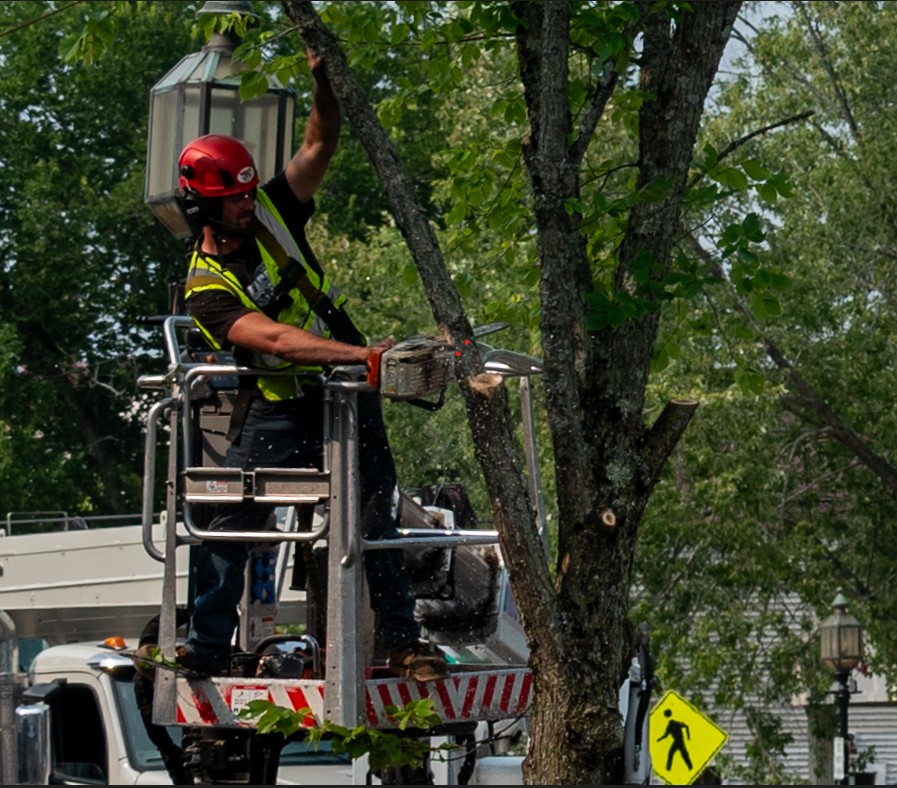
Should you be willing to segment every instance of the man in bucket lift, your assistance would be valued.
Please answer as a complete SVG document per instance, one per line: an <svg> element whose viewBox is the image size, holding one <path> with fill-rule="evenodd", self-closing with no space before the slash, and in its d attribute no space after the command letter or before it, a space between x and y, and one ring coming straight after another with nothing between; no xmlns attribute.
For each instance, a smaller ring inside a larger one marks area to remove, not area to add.
<svg viewBox="0 0 897 788"><path fill-rule="evenodd" d="M213 349L233 350L238 364L264 369L318 370L331 365L377 363L379 353L394 343L388 339L369 347L345 310L345 299L333 286L307 243L304 228L315 207L313 197L336 149L340 130L340 110L321 59L308 53L313 80L313 104L301 147L284 169L262 187L251 155L241 142L215 133L198 138L184 147L179 162L182 206L196 237L185 292L187 311ZM322 455L322 390L290 376L242 378L229 437L232 441L225 462L228 467L320 467ZM248 544L207 540L198 549L195 604L186 639L177 659L186 669L214 675L226 671L242 593ZM398 675L422 682L446 676L447 662L439 650L421 639L402 550L368 551L363 563L388 667ZM368 539L394 536L399 498L394 463L386 435L378 393L359 393L358 406L361 530ZM263 530L272 507L251 502L218 506L208 527L218 530Z"/></svg>

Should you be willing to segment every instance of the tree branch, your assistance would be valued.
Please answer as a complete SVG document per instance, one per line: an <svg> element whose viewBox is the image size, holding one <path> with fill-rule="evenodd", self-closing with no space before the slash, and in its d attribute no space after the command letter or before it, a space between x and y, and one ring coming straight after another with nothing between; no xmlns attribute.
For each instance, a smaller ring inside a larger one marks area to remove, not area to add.
<svg viewBox="0 0 897 788"><path fill-rule="evenodd" d="M508 565L515 596L528 630L545 633L543 644L548 658L559 658L560 646L551 640L557 633L556 608L550 575L524 477L514 428L511 422L506 389L499 379L483 374L482 362L461 299L447 270L438 240L396 151L349 66L340 44L316 14L311 0L282 0L282 5L308 48L323 59L326 71L341 106L371 160L389 200L394 217L420 274L435 319L447 340L458 347L468 348L458 359L457 369L476 454L488 487L495 523L500 535L504 558Z"/></svg>
<svg viewBox="0 0 897 788"><path fill-rule="evenodd" d="M283 0L282 5L308 48L323 58L327 74L344 112L356 130L383 185L396 216L397 224L408 244L419 270L437 322L449 340L461 345L465 339L472 339L472 331L464 312L460 297L444 265L437 238L417 197L412 181L405 171L391 141L379 121L364 92L353 76L341 46L333 34L323 25L309 0ZM478 353L472 352L464 355L460 361L467 375L479 371Z"/></svg>
<svg viewBox="0 0 897 788"><path fill-rule="evenodd" d="M583 159L608 102L612 96L619 80L619 73L613 67L608 64L591 97L587 110L568 154L568 159L571 166L579 167Z"/></svg>
<svg viewBox="0 0 897 788"><path fill-rule="evenodd" d="M884 483L893 495L897 495L897 469L883 457L872 449L864 439L844 422L827 401L809 384L776 344L770 338L764 337L763 342L770 357L780 369L786 372L789 380L796 390L801 394L801 398L790 398L790 402L797 404L804 410L813 412L830 430L831 436L852 453Z"/></svg>
<svg viewBox="0 0 897 788"><path fill-rule="evenodd" d="M696 401L670 401L665 406L660 415L645 434L642 458L647 470L648 489L652 490L665 463L687 428L698 406Z"/></svg>
<svg viewBox="0 0 897 788"><path fill-rule="evenodd" d="M883 482L893 495L897 495L897 468L872 449L863 438L845 423L821 394L805 379L778 345L762 328L747 305L736 294L734 298L736 309L750 324L762 343L769 357L780 370L786 373L790 384L800 396L789 400L795 404L799 403L803 408L816 414L822 422L829 427L834 438L850 451ZM723 281L727 281L722 269L701 246L691 234L687 234L695 250L708 264L708 269L714 271ZM783 406L788 403L783 399Z"/></svg>
<svg viewBox="0 0 897 788"><path fill-rule="evenodd" d="M805 24L821 62L823 68L830 80L844 119L847 123L855 139L859 141L861 137L860 128L854 116L849 102L842 86L817 25L808 12L804 3L794 3L793 7Z"/></svg>
<svg viewBox="0 0 897 788"><path fill-rule="evenodd" d="M810 110L786 118L767 125L750 132L732 141L718 154L717 163L722 161L740 147L755 138L781 127L807 119L811 117L815 114L815 110ZM695 175L689 183L689 187L693 186L706 176L706 172L702 172Z"/></svg>

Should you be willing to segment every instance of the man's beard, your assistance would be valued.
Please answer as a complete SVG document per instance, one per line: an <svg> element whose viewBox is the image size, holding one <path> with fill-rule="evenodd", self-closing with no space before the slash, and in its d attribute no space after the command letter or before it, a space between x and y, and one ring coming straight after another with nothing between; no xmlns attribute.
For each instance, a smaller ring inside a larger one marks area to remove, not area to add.
<svg viewBox="0 0 897 788"><path fill-rule="evenodd" d="M245 224L230 224L218 219L214 219L212 224L216 232L228 237L245 239L250 237L254 234L251 220Z"/></svg>

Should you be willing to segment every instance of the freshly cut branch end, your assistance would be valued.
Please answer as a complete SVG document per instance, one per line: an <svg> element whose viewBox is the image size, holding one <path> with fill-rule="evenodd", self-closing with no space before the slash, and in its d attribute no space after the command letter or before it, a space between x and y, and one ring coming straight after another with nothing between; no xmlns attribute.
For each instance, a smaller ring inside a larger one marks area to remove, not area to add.
<svg viewBox="0 0 897 788"><path fill-rule="evenodd" d="M484 372L470 378L469 385L472 390L480 394L488 394L500 386L502 382L502 378L499 374Z"/></svg>

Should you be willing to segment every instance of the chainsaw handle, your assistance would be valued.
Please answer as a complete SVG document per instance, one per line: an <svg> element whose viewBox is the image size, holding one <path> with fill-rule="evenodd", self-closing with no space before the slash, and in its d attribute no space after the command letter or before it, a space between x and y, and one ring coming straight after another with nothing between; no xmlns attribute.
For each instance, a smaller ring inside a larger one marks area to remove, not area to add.
<svg viewBox="0 0 897 788"><path fill-rule="evenodd" d="M366 380L373 391L379 391L381 359L383 353L386 348L385 346L379 346L370 348L366 363L367 367Z"/></svg>
<svg viewBox="0 0 897 788"><path fill-rule="evenodd" d="M435 401L431 401L420 398L405 399L403 402L429 411L436 411L441 409L445 402L446 390L442 388L439 398Z"/></svg>

